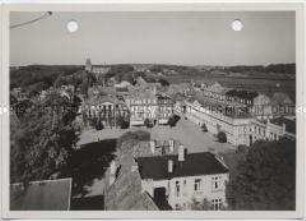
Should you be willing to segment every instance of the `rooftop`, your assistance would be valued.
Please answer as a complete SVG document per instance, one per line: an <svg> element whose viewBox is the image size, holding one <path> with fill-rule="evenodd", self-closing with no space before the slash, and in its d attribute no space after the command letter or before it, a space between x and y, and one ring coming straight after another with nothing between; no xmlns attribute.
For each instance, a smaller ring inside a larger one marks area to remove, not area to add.
<svg viewBox="0 0 306 221"><path fill-rule="evenodd" d="M96 196L92 196L81 198L76 198L72 199L71 204L71 210L104 210L104 197L103 195L100 195Z"/></svg>
<svg viewBox="0 0 306 221"><path fill-rule="evenodd" d="M177 155L156 156L150 157L143 157L137 158L137 163L138 161L140 175L142 179L148 179L159 180L170 179L176 177L196 176L201 175L219 174L228 172L228 168L215 157L212 153L208 152L203 152L201 153L188 153L184 161L179 162ZM171 173L168 172L168 160L173 160L173 172Z"/></svg>
<svg viewBox="0 0 306 221"><path fill-rule="evenodd" d="M13 210L69 210L70 204L71 186L72 180L71 178L52 180L47 180L30 182L29 186L25 190L21 183L10 185L10 209Z"/></svg>
<svg viewBox="0 0 306 221"><path fill-rule="evenodd" d="M274 124L281 126L284 124L285 124L286 130L288 132L294 134L296 133L296 121L294 120L283 117L278 117L280 118L275 118L270 120L271 123Z"/></svg>

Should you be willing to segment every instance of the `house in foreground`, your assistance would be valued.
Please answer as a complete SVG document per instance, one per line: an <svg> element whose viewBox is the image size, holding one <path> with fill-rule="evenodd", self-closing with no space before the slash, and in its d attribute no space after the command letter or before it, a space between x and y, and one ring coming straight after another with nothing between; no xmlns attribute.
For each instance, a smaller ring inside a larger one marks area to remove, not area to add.
<svg viewBox="0 0 306 221"><path fill-rule="evenodd" d="M158 140L142 141L136 144L125 143L121 148L124 152L111 162L110 166L105 174L105 210L191 210L195 209L194 205L199 205L206 201L210 208L197 208L205 210L219 210L227 207L226 193L225 190L229 177L229 169L217 156L209 152L193 153L188 153L186 148L177 140L169 139L171 140Z"/></svg>
<svg viewBox="0 0 306 221"><path fill-rule="evenodd" d="M169 155L142 157L136 159L141 179L142 191L148 193L154 200L159 207L163 205L170 205L171 208L177 210L187 210L191 209L195 203L202 203L206 200L209 204L208 210L219 210L227 207L225 190L229 177L229 171L226 165L214 155L210 152L194 153L187 153L187 150L181 145L178 151L178 155Z"/></svg>
<svg viewBox="0 0 306 221"><path fill-rule="evenodd" d="M65 211L70 210L71 189L72 185L72 178L64 178L66 179L48 180L36 181L30 182L26 189L21 183L11 184L10 187L10 210L19 210L54 211Z"/></svg>

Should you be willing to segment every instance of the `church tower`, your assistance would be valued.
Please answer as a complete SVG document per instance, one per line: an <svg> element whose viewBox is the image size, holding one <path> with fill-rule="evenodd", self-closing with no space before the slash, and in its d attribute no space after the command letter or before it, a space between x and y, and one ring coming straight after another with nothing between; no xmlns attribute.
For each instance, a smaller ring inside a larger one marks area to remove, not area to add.
<svg viewBox="0 0 306 221"><path fill-rule="evenodd" d="M85 71L90 72L92 71L92 66L90 58L87 58L85 64Z"/></svg>

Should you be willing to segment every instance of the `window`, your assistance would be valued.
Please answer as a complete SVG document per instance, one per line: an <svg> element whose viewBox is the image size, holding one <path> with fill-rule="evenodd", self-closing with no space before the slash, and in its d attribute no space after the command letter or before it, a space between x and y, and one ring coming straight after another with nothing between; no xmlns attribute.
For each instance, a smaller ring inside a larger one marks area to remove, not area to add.
<svg viewBox="0 0 306 221"><path fill-rule="evenodd" d="M194 188L195 191L199 191L201 188L201 179L195 179Z"/></svg>
<svg viewBox="0 0 306 221"><path fill-rule="evenodd" d="M220 190L222 189L221 180L221 176L214 176L216 177L212 177L212 189L213 191Z"/></svg>
<svg viewBox="0 0 306 221"><path fill-rule="evenodd" d="M176 190L176 196L179 197L180 195L180 186L179 181L177 181L175 182Z"/></svg>
<svg viewBox="0 0 306 221"><path fill-rule="evenodd" d="M220 210L222 207L222 200L219 198L215 199L214 200L213 198L212 203L213 210Z"/></svg>

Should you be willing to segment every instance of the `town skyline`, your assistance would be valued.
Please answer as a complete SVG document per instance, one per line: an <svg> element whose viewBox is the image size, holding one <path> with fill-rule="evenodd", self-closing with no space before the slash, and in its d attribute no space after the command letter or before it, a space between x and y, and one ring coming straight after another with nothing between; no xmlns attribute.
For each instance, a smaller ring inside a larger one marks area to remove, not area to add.
<svg viewBox="0 0 306 221"><path fill-rule="evenodd" d="M129 13L125 12L109 13L70 13L54 12L52 16L27 26L11 30L10 59L10 65L19 66L35 64L48 65L83 65L86 58L91 58L93 64L168 64L190 66L200 65L215 66L256 65L263 65L285 63L295 63L295 17L294 12L187 12L176 13L162 12ZM30 20L39 16L43 12L12 12L10 18L11 25ZM75 20L79 23L79 30L74 33L68 33L65 27L66 21ZM232 21L238 18L243 22L244 28L240 32L233 31L230 26Z"/></svg>

